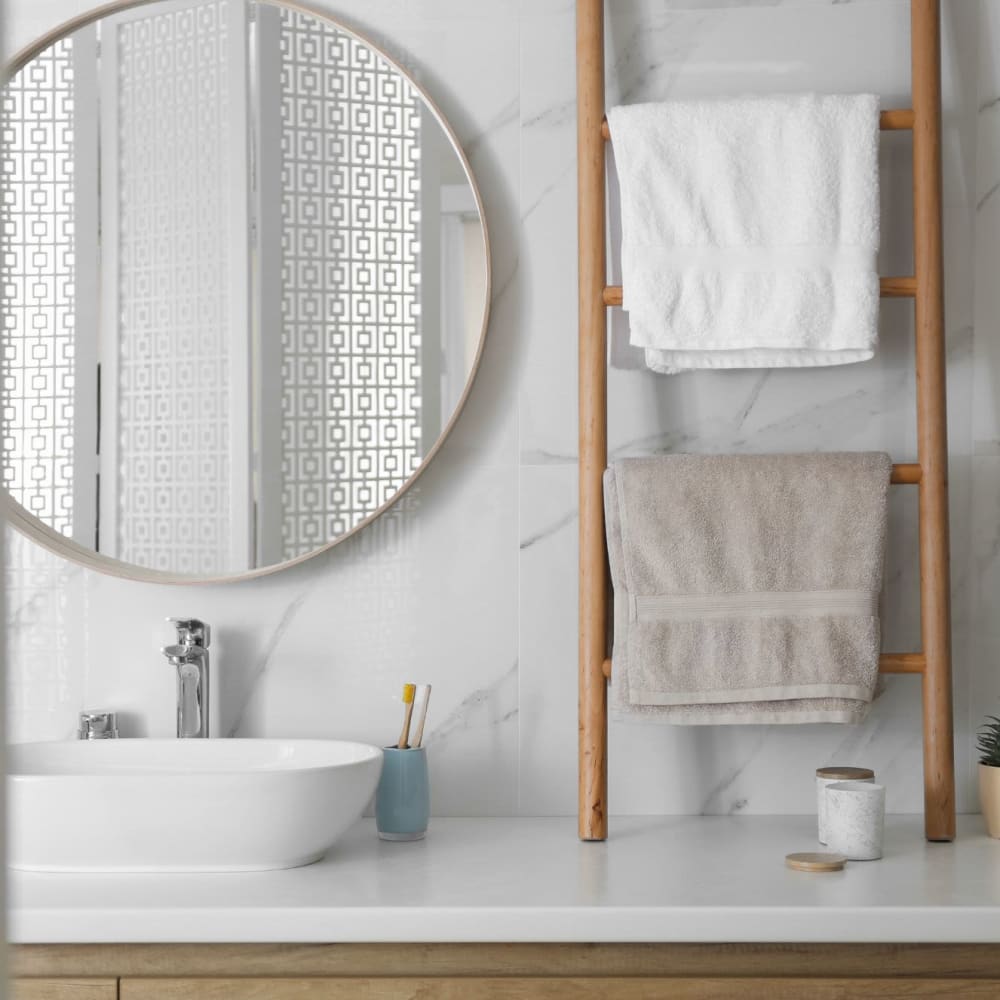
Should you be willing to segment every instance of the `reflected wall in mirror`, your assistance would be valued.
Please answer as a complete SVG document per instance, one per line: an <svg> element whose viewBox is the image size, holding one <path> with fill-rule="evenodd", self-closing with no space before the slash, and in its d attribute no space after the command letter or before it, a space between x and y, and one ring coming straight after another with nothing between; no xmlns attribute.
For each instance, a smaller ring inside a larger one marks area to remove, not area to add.
<svg viewBox="0 0 1000 1000"><path fill-rule="evenodd" d="M485 336L489 294L488 245L478 190L453 133L411 77L370 43L325 17L290 5L219 0L164 0L127 6L49 37L17 61L4 90L4 479L13 521L54 548L128 575L217 578L275 567L335 543L389 505L425 466L464 404Z"/></svg>

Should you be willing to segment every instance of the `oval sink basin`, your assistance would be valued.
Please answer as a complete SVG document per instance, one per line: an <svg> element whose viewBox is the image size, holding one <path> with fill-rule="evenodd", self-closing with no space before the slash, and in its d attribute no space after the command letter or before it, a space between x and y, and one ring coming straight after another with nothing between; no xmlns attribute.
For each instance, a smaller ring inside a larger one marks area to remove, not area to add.
<svg viewBox="0 0 1000 1000"><path fill-rule="evenodd" d="M375 790L382 767L382 750L362 743L329 740L212 739L119 739L111 740L17 744L8 748L8 863L15 868L39 871L80 872L143 872L248 871L295 867L317 861L361 814Z"/></svg>

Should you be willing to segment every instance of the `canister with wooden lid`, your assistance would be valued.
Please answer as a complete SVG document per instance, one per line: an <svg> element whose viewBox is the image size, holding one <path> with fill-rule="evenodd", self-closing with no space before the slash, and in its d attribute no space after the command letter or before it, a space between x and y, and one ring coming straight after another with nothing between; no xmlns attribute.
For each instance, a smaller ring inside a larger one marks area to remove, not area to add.
<svg viewBox="0 0 1000 1000"><path fill-rule="evenodd" d="M821 844L827 844L826 786L833 783L849 781L857 781L873 783L875 779L874 770L853 766L827 766L816 769L818 829L818 839Z"/></svg>

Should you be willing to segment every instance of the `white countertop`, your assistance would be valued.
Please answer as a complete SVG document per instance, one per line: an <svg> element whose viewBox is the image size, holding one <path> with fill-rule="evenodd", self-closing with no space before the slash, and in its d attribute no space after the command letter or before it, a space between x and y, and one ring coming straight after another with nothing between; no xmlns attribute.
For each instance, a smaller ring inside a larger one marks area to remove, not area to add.
<svg viewBox="0 0 1000 1000"><path fill-rule="evenodd" d="M851 863L839 874L806 874L784 868L786 852L816 849L814 816L786 817L616 817L607 843L579 843L573 819L434 819L426 841L409 844L383 843L376 838L373 819L361 820L325 860L305 868L263 873L203 875L86 875L9 873L9 937L16 943L241 942L857 942L1000 942L1000 842L986 837L980 817L959 817L959 838L954 844L926 844L920 816L888 817L885 856L881 861Z"/></svg>

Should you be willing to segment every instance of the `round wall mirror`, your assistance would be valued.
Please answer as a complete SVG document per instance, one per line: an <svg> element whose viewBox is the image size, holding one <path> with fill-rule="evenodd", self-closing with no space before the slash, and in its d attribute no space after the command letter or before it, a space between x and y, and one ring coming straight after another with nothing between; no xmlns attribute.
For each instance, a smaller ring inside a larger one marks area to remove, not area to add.
<svg viewBox="0 0 1000 1000"><path fill-rule="evenodd" d="M455 134L410 73L365 39L328 17L293 4L223 0L156 0L103 8L52 33L18 57L8 71L3 95L4 481L8 521L59 553L124 576L181 582L261 574L305 558L346 538L384 511L414 481L442 443L464 404L483 348L490 295L489 244L479 192Z"/></svg>

